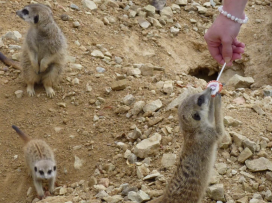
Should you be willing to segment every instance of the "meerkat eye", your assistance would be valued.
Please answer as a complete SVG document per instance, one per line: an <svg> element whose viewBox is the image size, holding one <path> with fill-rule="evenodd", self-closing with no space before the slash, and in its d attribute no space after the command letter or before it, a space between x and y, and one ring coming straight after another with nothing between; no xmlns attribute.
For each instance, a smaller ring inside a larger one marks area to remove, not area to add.
<svg viewBox="0 0 272 203"><path fill-rule="evenodd" d="M56 166L55 165L53 169L54 169L55 172L56 170Z"/></svg>
<svg viewBox="0 0 272 203"><path fill-rule="evenodd" d="M39 171L40 175L44 175L44 172L43 171Z"/></svg>
<svg viewBox="0 0 272 203"><path fill-rule="evenodd" d="M35 172L37 172L37 167L34 167Z"/></svg>
<svg viewBox="0 0 272 203"><path fill-rule="evenodd" d="M49 170L48 172L49 176L52 172L52 170Z"/></svg>
<svg viewBox="0 0 272 203"><path fill-rule="evenodd" d="M199 120L197 121L201 120L201 118L199 114L197 113L196 113L192 116L194 120Z"/></svg>
<svg viewBox="0 0 272 203"><path fill-rule="evenodd" d="M26 9L23 9L22 12L24 15L28 15L29 13L30 12Z"/></svg>
<svg viewBox="0 0 272 203"><path fill-rule="evenodd" d="M199 107L200 106L205 102L205 100L204 95L201 95L198 99L197 103Z"/></svg>

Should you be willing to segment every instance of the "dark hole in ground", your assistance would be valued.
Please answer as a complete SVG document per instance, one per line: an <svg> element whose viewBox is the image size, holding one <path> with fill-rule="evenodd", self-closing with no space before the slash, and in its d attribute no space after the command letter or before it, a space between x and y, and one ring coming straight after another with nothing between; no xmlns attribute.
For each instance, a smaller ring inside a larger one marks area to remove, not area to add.
<svg viewBox="0 0 272 203"><path fill-rule="evenodd" d="M204 80L207 82L211 81L212 80L216 80L218 76L218 72L213 73L215 74L209 75L210 70L207 68L197 68L199 69L191 70L190 69L189 75L191 75Z"/></svg>

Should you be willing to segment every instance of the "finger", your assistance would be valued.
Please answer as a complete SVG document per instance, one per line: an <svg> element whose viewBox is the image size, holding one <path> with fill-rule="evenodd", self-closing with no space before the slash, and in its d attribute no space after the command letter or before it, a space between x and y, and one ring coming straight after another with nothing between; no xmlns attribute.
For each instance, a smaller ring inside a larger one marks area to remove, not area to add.
<svg viewBox="0 0 272 203"><path fill-rule="evenodd" d="M241 59L242 58L241 54L235 53L234 52L232 56L233 60Z"/></svg>
<svg viewBox="0 0 272 203"><path fill-rule="evenodd" d="M237 53L241 54L244 53L244 48L240 47L237 47L233 45L232 47L233 51L233 53Z"/></svg>
<svg viewBox="0 0 272 203"><path fill-rule="evenodd" d="M244 48L245 46L245 44L241 42L238 41L236 37L233 42L233 45L237 46L235 47L240 47Z"/></svg>
<svg viewBox="0 0 272 203"><path fill-rule="evenodd" d="M223 41L222 39L222 55L224 59L224 61L228 64L232 59L233 50L232 47L232 41L228 39L224 39Z"/></svg>

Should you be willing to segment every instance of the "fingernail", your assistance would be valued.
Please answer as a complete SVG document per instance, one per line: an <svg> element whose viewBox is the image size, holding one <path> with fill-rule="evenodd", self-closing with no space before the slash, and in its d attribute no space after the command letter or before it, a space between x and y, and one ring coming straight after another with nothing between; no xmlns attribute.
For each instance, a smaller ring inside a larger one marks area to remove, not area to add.
<svg viewBox="0 0 272 203"><path fill-rule="evenodd" d="M224 61L228 64L230 62L231 58L227 57L223 59L225 60Z"/></svg>

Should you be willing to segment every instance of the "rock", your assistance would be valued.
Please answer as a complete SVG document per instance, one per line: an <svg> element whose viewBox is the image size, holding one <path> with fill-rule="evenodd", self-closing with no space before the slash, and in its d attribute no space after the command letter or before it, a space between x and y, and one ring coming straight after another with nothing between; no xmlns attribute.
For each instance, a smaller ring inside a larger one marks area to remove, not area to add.
<svg viewBox="0 0 272 203"><path fill-rule="evenodd" d="M207 8L206 8L202 6L197 6L198 12L200 14L205 14L207 12Z"/></svg>
<svg viewBox="0 0 272 203"><path fill-rule="evenodd" d="M157 133L154 134L154 135L149 138L145 139L138 143L135 147L134 152L136 156L142 158L146 158L146 157L155 153L156 153L156 149L157 151L160 145L161 139L161 135Z"/></svg>
<svg viewBox="0 0 272 203"><path fill-rule="evenodd" d="M257 147L258 148L256 143L252 141L247 138L245 139L243 139L242 144L244 147L244 148L248 147L252 152L253 153L257 151Z"/></svg>
<svg viewBox="0 0 272 203"><path fill-rule="evenodd" d="M244 197L237 200L236 202L239 203L248 203L248 198L249 197L245 196Z"/></svg>
<svg viewBox="0 0 272 203"><path fill-rule="evenodd" d="M67 188L65 187L61 187L59 193L61 195L63 195L67 193Z"/></svg>
<svg viewBox="0 0 272 203"><path fill-rule="evenodd" d="M163 89L164 93L169 94L171 94L173 91L173 81L165 81L164 84Z"/></svg>
<svg viewBox="0 0 272 203"><path fill-rule="evenodd" d="M135 18L137 14L137 12L133 10L130 10L129 13L129 17L131 18Z"/></svg>
<svg viewBox="0 0 272 203"><path fill-rule="evenodd" d="M99 73L103 73L107 70L105 68L101 67L96 67L96 71Z"/></svg>
<svg viewBox="0 0 272 203"><path fill-rule="evenodd" d="M142 18L139 18L138 21L139 25L144 29L146 29L151 25L150 22L149 22L146 20Z"/></svg>
<svg viewBox="0 0 272 203"><path fill-rule="evenodd" d="M100 192L96 195L94 196L97 198L103 199L105 197L109 196L103 189L102 191L98 191Z"/></svg>
<svg viewBox="0 0 272 203"><path fill-rule="evenodd" d="M210 177L209 184L211 184L209 185L218 184L220 180L220 176L218 172L213 168L212 167L211 179Z"/></svg>
<svg viewBox="0 0 272 203"><path fill-rule="evenodd" d="M217 185L213 185L209 187L208 188L207 192L209 197L214 200L218 201L222 201L225 202L224 191L224 189L223 184L215 184Z"/></svg>
<svg viewBox="0 0 272 203"><path fill-rule="evenodd" d="M195 88L189 87L185 89L184 89L182 93L170 103L167 105L166 109L167 111L171 109L175 108L181 104L184 99L188 97L188 95L198 93L199 93L203 90L200 88Z"/></svg>
<svg viewBox="0 0 272 203"><path fill-rule="evenodd" d="M171 7L165 7L160 11L160 15L163 16L167 16L165 17L170 18L174 15L173 14Z"/></svg>
<svg viewBox="0 0 272 203"><path fill-rule="evenodd" d="M114 8L119 8L119 4L114 0L108 0L106 4L107 4L107 6Z"/></svg>
<svg viewBox="0 0 272 203"><path fill-rule="evenodd" d="M266 179L270 181L272 181L272 172L266 172Z"/></svg>
<svg viewBox="0 0 272 203"><path fill-rule="evenodd" d="M135 101L135 97L133 95L129 94L127 95L123 98L123 102L124 104L129 106L130 105Z"/></svg>
<svg viewBox="0 0 272 203"><path fill-rule="evenodd" d="M180 12L180 10L181 10L179 5L176 4L172 4L171 7L172 11Z"/></svg>
<svg viewBox="0 0 272 203"><path fill-rule="evenodd" d="M89 180L88 185L90 187L92 187L97 184L97 179L93 176L91 176Z"/></svg>
<svg viewBox="0 0 272 203"><path fill-rule="evenodd" d="M253 156L253 155L252 151L248 148L245 148L238 157L238 161L239 163L243 163L249 158Z"/></svg>
<svg viewBox="0 0 272 203"><path fill-rule="evenodd" d="M175 3L181 6L186 6L188 2L187 0L176 0L176 2Z"/></svg>
<svg viewBox="0 0 272 203"><path fill-rule="evenodd" d="M219 148L223 149L227 149L232 143L232 139L229 133L230 132L225 131L224 135L219 144Z"/></svg>
<svg viewBox="0 0 272 203"><path fill-rule="evenodd" d="M145 106L145 102L143 101L139 101L135 102L135 103L132 110L131 109L131 113L134 115L137 115L142 111L144 106Z"/></svg>
<svg viewBox="0 0 272 203"><path fill-rule="evenodd" d="M123 105L121 106L115 109L117 110L113 111L117 114L122 114L127 113L130 109L130 107L125 105Z"/></svg>
<svg viewBox="0 0 272 203"><path fill-rule="evenodd" d="M94 115L93 120L95 122L99 120L99 117L96 115Z"/></svg>
<svg viewBox="0 0 272 203"><path fill-rule="evenodd" d="M237 89L238 88L248 88L254 83L254 79L251 77L243 77L237 74L234 75L234 76L230 78L226 85L229 86L231 86Z"/></svg>
<svg viewBox="0 0 272 203"><path fill-rule="evenodd" d="M142 66L141 65L140 71L141 69L141 74L144 76L153 76L154 74L154 67L150 64L146 64Z"/></svg>
<svg viewBox="0 0 272 203"><path fill-rule="evenodd" d="M152 173L143 178L143 180L149 180L154 179L161 176L161 174L156 170L154 170L151 172Z"/></svg>
<svg viewBox="0 0 272 203"><path fill-rule="evenodd" d="M134 202L140 203L145 202L151 198L146 194L146 193L141 190L137 192L131 191L128 193L128 199L133 201Z"/></svg>
<svg viewBox="0 0 272 203"><path fill-rule="evenodd" d="M131 139L135 140L141 137L142 135L142 134L141 130L140 130L136 127L132 133L128 134L128 138Z"/></svg>
<svg viewBox="0 0 272 203"><path fill-rule="evenodd" d="M242 147L243 141L247 139L246 137L242 135L232 131L233 132L230 132L231 137L232 135L233 140L237 147Z"/></svg>
<svg viewBox="0 0 272 203"><path fill-rule="evenodd" d="M252 109L260 115L265 115L266 114L260 106L255 104L256 105L253 105Z"/></svg>
<svg viewBox="0 0 272 203"><path fill-rule="evenodd" d="M137 161L137 156L135 154L131 153L127 156L127 160L129 164L135 164Z"/></svg>
<svg viewBox="0 0 272 203"><path fill-rule="evenodd" d="M68 203L72 203L73 201L72 202L72 197L70 196L47 196L46 199L42 200L37 199L37 200L36 202L36 198L31 202L34 203L58 203L62 202L65 203L63 202Z"/></svg>
<svg viewBox="0 0 272 203"><path fill-rule="evenodd" d="M72 3L70 4L70 8L71 8L78 11L80 10L78 6Z"/></svg>
<svg viewBox="0 0 272 203"><path fill-rule="evenodd" d="M137 68L129 68L127 71L127 75L130 76L139 76L141 74L141 70Z"/></svg>
<svg viewBox="0 0 272 203"><path fill-rule="evenodd" d="M248 169L253 172L256 172L268 170L272 171L272 162L269 160L263 157L260 157L260 158L252 160L246 160L245 163Z"/></svg>
<svg viewBox="0 0 272 203"><path fill-rule="evenodd" d="M62 20L65 21L69 21L70 19L70 17L66 14L62 14L61 17Z"/></svg>
<svg viewBox="0 0 272 203"><path fill-rule="evenodd" d="M161 160L161 162L162 166L166 168L171 167L175 165L176 157L176 155L174 154L163 154L163 156Z"/></svg>
<svg viewBox="0 0 272 203"><path fill-rule="evenodd" d="M88 0L82 0L82 2L83 6L91 10L92 10L92 11L97 9L97 5L92 1Z"/></svg>
<svg viewBox="0 0 272 203"><path fill-rule="evenodd" d="M222 175L226 174L227 170L228 169L227 164L223 163L216 163L215 166L219 174Z"/></svg>
<svg viewBox="0 0 272 203"><path fill-rule="evenodd" d="M149 119L148 122L148 126L150 127L157 124L157 123L161 122L164 118L162 117L157 117L153 119Z"/></svg>
<svg viewBox="0 0 272 203"><path fill-rule="evenodd" d="M79 84L79 79L78 78L74 78L72 81L72 85L76 85Z"/></svg>
<svg viewBox="0 0 272 203"><path fill-rule="evenodd" d="M99 50L94 50L93 52L92 50L91 56L95 56L94 57L103 59L105 57L103 53Z"/></svg>
<svg viewBox="0 0 272 203"><path fill-rule="evenodd" d="M23 90L18 90L14 92L16 96L16 98L22 98L23 96Z"/></svg>
<svg viewBox="0 0 272 203"><path fill-rule="evenodd" d="M124 60L120 57L115 56L115 58L114 58L116 63L119 64L121 64L123 61Z"/></svg>
<svg viewBox="0 0 272 203"><path fill-rule="evenodd" d="M148 16L154 16L156 11L155 7L151 5L148 5L143 8L146 13L147 11Z"/></svg>
<svg viewBox="0 0 272 203"><path fill-rule="evenodd" d="M2 38L0 36L0 47L1 49L4 45Z"/></svg>
<svg viewBox="0 0 272 203"><path fill-rule="evenodd" d="M174 34L175 35L179 33L180 29L178 28L176 28L172 26L170 29L170 32Z"/></svg>
<svg viewBox="0 0 272 203"><path fill-rule="evenodd" d="M146 164L143 164L139 166L138 165L136 170L137 176L140 180L141 179L146 176L150 173L150 171Z"/></svg>
<svg viewBox="0 0 272 203"><path fill-rule="evenodd" d="M4 39L8 39L13 40L17 42L22 38L22 35L17 31L10 31L6 33L2 38L4 41Z"/></svg>
<svg viewBox="0 0 272 203"><path fill-rule="evenodd" d="M225 116L224 119L224 125L227 127L231 127L229 126L236 127L242 124L242 122L233 118L229 116Z"/></svg>
<svg viewBox="0 0 272 203"><path fill-rule="evenodd" d="M70 64L70 67L73 69L82 70L83 66L80 64Z"/></svg>
<svg viewBox="0 0 272 203"><path fill-rule="evenodd" d="M124 198L120 195L113 195L115 196L111 196L103 197L103 201L104 200L108 203L118 203L122 201L123 199Z"/></svg>
<svg viewBox="0 0 272 203"><path fill-rule="evenodd" d="M82 167L83 163L81 159L79 157L75 156L74 168L78 170L79 169Z"/></svg>
<svg viewBox="0 0 272 203"><path fill-rule="evenodd" d="M108 178L101 178L99 182L100 185L104 185L107 189L109 186L110 182Z"/></svg>
<svg viewBox="0 0 272 203"><path fill-rule="evenodd" d="M263 198L269 202L271 202L272 200L272 192L269 190L268 190L263 194L265 194L265 198Z"/></svg>
<svg viewBox="0 0 272 203"><path fill-rule="evenodd" d="M143 107L143 111L146 112L154 112L161 108L162 107L162 103L160 99L157 100L149 102Z"/></svg>
<svg viewBox="0 0 272 203"><path fill-rule="evenodd" d="M118 91L121 90L125 89L128 83L129 82L125 79L117 81L115 81L113 82L111 86L112 90Z"/></svg>
<svg viewBox="0 0 272 203"><path fill-rule="evenodd" d="M74 21L76 22L73 22L73 27L76 28L80 27L80 23L78 21Z"/></svg>

